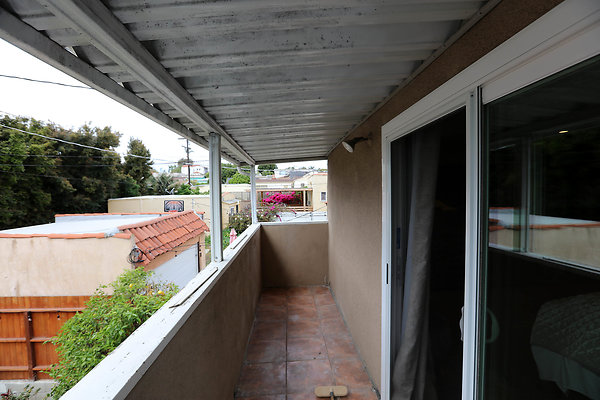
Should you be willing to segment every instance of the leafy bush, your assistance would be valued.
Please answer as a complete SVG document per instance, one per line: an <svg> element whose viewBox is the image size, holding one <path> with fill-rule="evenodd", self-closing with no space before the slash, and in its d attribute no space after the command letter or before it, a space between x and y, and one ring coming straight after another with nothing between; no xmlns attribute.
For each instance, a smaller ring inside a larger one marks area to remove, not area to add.
<svg viewBox="0 0 600 400"><path fill-rule="evenodd" d="M246 184L250 183L250 177L239 173L235 173L228 181L227 183L232 184Z"/></svg>
<svg viewBox="0 0 600 400"><path fill-rule="evenodd" d="M243 212L230 216L228 228L235 228L237 234L239 235L251 225L252 221L250 208L246 208ZM259 222L271 222L279 218L279 214L284 210L284 206L280 204L272 204L267 206L261 207L257 210L257 218Z"/></svg>
<svg viewBox="0 0 600 400"><path fill-rule="evenodd" d="M243 212L232 215L229 219L229 223L228 227L234 229L238 235L240 234L250 226L252 222L250 212Z"/></svg>
<svg viewBox="0 0 600 400"><path fill-rule="evenodd" d="M62 327L57 336L50 341L57 346L59 362L51 367L49 374L59 382L52 389L51 396L57 399L72 387L177 292L177 287L172 284L152 282L151 273L144 271L142 267L131 270L127 270L108 286L112 289L112 295L106 292L107 286L101 285L86 304L86 308L67 321Z"/></svg>
<svg viewBox="0 0 600 400"><path fill-rule="evenodd" d="M229 246L230 242L230 233L231 229L229 227L224 229L223 229L222 233L223 241L223 249L224 249ZM206 234L208 235L205 235L205 247L209 252L211 248L211 238L210 234Z"/></svg>
<svg viewBox="0 0 600 400"><path fill-rule="evenodd" d="M183 183L175 186L175 193L179 195L204 195L209 194L209 191L201 192L199 187L192 187L187 184Z"/></svg>

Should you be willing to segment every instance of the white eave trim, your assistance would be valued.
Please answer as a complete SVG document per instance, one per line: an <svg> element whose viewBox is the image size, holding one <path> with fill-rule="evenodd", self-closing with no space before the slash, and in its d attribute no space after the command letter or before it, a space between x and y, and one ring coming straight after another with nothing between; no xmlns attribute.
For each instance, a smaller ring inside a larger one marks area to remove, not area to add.
<svg viewBox="0 0 600 400"><path fill-rule="evenodd" d="M382 133L383 137L391 139L410 132L440 117L448 110L447 104L464 104L464 98L479 86L483 87L483 101L487 102L532 83L542 78L600 53L600 3L596 0L566 0L461 72L383 126ZM516 74L515 71L544 71L543 74L528 73L521 77ZM501 79L510 76L510 79Z"/></svg>

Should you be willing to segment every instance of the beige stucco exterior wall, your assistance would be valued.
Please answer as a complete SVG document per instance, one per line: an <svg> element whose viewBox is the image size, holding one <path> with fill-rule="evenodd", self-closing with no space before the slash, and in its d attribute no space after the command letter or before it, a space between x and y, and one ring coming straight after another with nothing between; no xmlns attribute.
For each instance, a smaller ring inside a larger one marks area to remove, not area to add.
<svg viewBox="0 0 600 400"><path fill-rule="evenodd" d="M261 234L257 232L183 326L154 362L126 399L188 399L192 398L213 399L232 399L236 383L238 379L261 288L260 253Z"/></svg>
<svg viewBox="0 0 600 400"><path fill-rule="evenodd" d="M0 266L0 296L50 296L91 295L100 284L108 284L130 266L127 261L127 257L134 244L133 239L106 238L57 239L45 237L34 237L30 238L0 238L0 252L2 259Z"/></svg>
<svg viewBox="0 0 600 400"><path fill-rule="evenodd" d="M327 200L321 200L321 193L325 192L328 197L327 188L327 174L316 174L312 176L311 180L313 191L313 211L326 212L327 210Z"/></svg>
<svg viewBox="0 0 600 400"><path fill-rule="evenodd" d="M311 202L314 211L325 212L327 211L327 200L321 201L321 193L323 192L327 193L327 182L328 178L327 173L310 173L294 181L294 188L300 188L304 187L308 188L312 188L312 197Z"/></svg>
<svg viewBox="0 0 600 400"><path fill-rule="evenodd" d="M357 144L354 154L349 153L340 145L329 155L328 164L329 275L334 294L360 353L375 383L379 384L381 376L380 356L381 352L381 192L381 127L436 88L496 47L558 4L561 0L504 0L452 45L420 74L356 129L349 138L373 135L371 146L364 142Z"/></svg>
<svg viewBox="0 0 600 400"><path fill-rule="evenodd" d="M146 196L111 199L108 200L108 213L135 213L164 212L164 200L184 200L184 211L192 210L198 213L203 213L203 219L205 223L210 226L210 197L207 195L168 195L164 196ZM227 227L229 220L229 211L230 205L226 203L222 203L222 224L223 228Z"/></svg>
<svg viewBox="0 0 600 400"><path fill-rule="evenodd" d="M315 285L322 285L328 283L328 229L327 222L313 223L291 223L285 224L279 223L263 224L261 231L262 237L261 243L262 281L264 287L285 287Z"/></svg>
<svg viewBox="0 0 600 400"><path fill-rule="evenodd" d="M144 269L148 271L153 270L157 268L163 264L189 249L189 247L197 243L200 245L200 258L199 256L200 269L204 269L206 266L206 255L207 251L205 243L205 234L203 231L201 234L187 241L176 248L169 251L165 253L161 254L146 265Z"/></svg>

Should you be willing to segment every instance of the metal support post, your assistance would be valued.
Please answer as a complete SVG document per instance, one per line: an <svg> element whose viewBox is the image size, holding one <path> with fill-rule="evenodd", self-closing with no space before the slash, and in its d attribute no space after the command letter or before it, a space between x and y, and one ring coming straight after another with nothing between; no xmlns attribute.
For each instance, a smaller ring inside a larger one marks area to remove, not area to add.
<svg viewBox="0 0 600 400"><path fill-rule="evenodd" d="M221 203L221 138L218 134L211 132L209 138L209 170L210 188L211 242L211 258L213 262L219 262L223 260L222 214Z"/></svg>
<svg viewBox="0 0 600 400"><path fill-rule="evenodd" d="M256 166L251 164L250 169L250 182L251 186L250 191L251 210L252 220L252 224L258 223L257 212L258 212L257 207L257 203L256 180Z"/></svg>

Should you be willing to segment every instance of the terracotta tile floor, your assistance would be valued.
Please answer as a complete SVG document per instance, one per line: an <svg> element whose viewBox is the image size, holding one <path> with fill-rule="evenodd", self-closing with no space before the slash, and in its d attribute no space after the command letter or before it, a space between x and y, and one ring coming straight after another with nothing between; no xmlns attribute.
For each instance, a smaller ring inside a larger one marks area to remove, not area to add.
<svg viewBox="0 0 600 400"><path fill-rule="evenodd" d="M350 394L342 399L351 400L376 400L377 396L359 358L351 338L328 287L297 287L288 289L266 289L262 293L256 313L253 329L246 351L246 357L236 389L235 399L292 400L316 399L314 387L324 385L346 385Z"/></svg>

